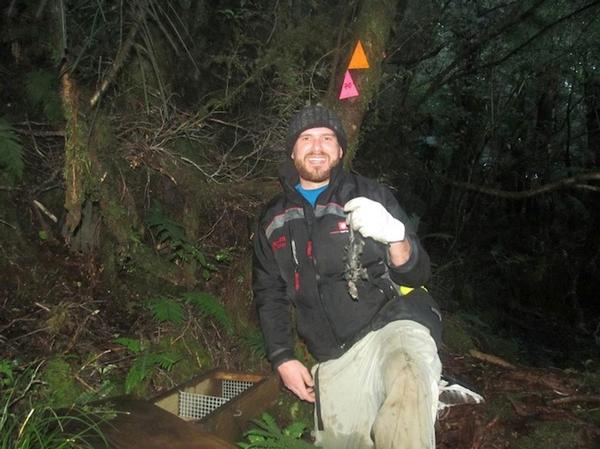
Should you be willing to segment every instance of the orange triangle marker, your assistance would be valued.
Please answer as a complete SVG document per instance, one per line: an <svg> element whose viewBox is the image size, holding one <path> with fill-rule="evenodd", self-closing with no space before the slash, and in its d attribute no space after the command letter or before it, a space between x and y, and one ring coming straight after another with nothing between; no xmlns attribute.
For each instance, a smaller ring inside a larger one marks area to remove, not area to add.
<svg viewBox="0 0 600 449"><path fill-rule="evenodd" d="M345 99L359 96L359 93L349 71L347 69L344 79L340 93L339 98L341 100Z"/></svg>
<svg viewBox="0 0 600 449"><path fill-rule="evenodd" d="M351 59L348 69L365 69L370 67L367 58L360 40L359 39L356 46Z"/></svg>

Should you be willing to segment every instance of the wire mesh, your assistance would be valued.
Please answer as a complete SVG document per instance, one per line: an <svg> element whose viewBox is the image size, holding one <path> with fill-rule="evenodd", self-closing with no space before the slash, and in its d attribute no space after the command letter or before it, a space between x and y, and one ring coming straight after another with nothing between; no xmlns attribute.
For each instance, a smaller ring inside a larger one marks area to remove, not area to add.
<svg viewBox="0 0 600 449"><path fill-rule="evenodd" d="M222 405L226 403L254 385L254 382L233 380L223 380L221 383L221 396L215 396L193 393L182 391L179 392L179 416L183 418L194 419L201 419L208 415Z"/></svg>
<svg viewBox="0 0 600 449"><path fill-rule="evenodd" d="M205 395L185 392L180 390L179 395L179 416L183 418L201 419L229 400L222 397Z"/></svg>
<svg viewBox="0 0 600 449"><path fill-rule="evenodd" d="M222 391L221 395L229 400L232 399L254 385L254 383L249 381L229 380L222 380Z"/></svg>

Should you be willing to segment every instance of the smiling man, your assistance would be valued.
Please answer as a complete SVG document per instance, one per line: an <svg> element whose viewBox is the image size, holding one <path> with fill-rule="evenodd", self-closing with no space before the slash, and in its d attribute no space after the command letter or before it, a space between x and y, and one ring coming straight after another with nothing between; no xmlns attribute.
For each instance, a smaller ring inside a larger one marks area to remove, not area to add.
<svg viewBox="0 0 600 449"><path fill-rule="evenodd" d="M269 360L287 388L303 400L315 403L315 442L327 448L373 448L433 449L436 445L434 429L441 364L436 350L441 337L441 317L437 306L423 285L430 276L430 261L408 220L390 190L372 180L343 171L341 161L348 142L342 124L333 112L322 106L310 106L301 110L290 122L286 143L291 157L283 163L280 177L282 192L267 205L261 217L254 244L253 288ZM355 295L349 294L348 251L357 242L350 242L351 229L355 239L360 239L358 258L362 274L355 282ZM295 356L292 322L318 363L310 371Z"/></svg>

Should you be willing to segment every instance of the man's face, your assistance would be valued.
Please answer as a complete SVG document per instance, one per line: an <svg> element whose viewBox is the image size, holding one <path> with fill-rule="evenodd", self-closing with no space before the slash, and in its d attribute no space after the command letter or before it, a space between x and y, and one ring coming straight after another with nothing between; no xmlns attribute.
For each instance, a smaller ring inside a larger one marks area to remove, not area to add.
<svg viewBox="0 0 600 449"><path fill-rule="evenodd" d="M292 154L292 158L300 177L301 184L304 188L313 189L326 185L329 181L331 171L341 160L343 152L339 144L335 133L329 128L321 127L307 129L300 134L294 146Z"/></svg>

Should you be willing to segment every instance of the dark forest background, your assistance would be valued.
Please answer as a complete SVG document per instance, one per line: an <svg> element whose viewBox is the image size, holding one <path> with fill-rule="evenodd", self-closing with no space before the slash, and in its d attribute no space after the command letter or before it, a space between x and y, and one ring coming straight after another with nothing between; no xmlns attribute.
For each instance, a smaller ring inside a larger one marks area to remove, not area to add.
<svg viewBox="0 0 600 449"><path fill-rule="evenodd" d="M0 31L0 365L1 387L16 390L16 375L41 382L33 396L59 406L122 393L152 394L215 365L238 370L268 370L250 291L251 240L258 211L277 190L277 164L285 157L284 140L288 119L303 105L321 102L337 110L349 130L350 147L345 156L346 168L389 185L412 218L433 261L433 279L428 286L446 313L444 361L494 395L493 372L469 371L478 363L536 371L540 378L558 372L577 384L569 391L587 399L572 402L580 426L548 430L551 440L519 428L508 417L497 447L539 447L567 434L574 437L562 447L594 447L600 416L597 410L600 357L600 0L372 0L336 1L48 0L2 1ZM345 101L337 100L343 76L358 38L362 40L371 68L352 72L361 96ZM503 414L487 411L451 442L456 447L476 447ZM498 396L500 405L519 411L504 389ZM299 342L298 356L310 360Z"/></svg>

